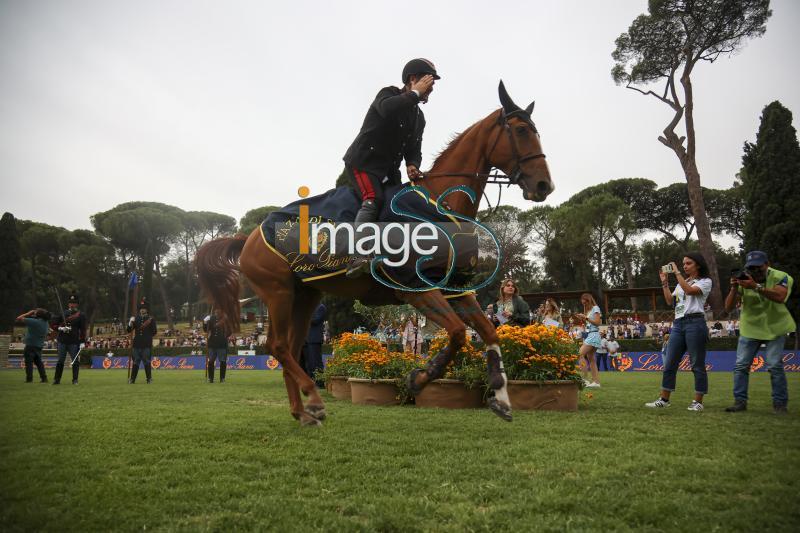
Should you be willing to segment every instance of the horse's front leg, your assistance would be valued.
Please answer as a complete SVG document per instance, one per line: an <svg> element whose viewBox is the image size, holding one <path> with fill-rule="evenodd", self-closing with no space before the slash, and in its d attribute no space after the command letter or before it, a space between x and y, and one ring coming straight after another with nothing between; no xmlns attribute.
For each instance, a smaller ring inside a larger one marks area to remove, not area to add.
<svg viewBox="0 0 800 533"><path fill-rule="evenodd" d="M466 327L463 321L456 314L440 291L434 290L420 293L398 292L399 298L413 306L429 319L446 330L449 338L448 345L437 354L430 357L425 369L416 369L407 376L407 386L412 395L418 395L428 383L443 376L447 366L454 356L466 343Z"/></svg>
<svg viewBox="0 0 800 533"><path fill-rule="evenodd" d="M495 393L488 401L488 405L495 414L507 421L512 421L512 412L510 399L507 390L507 377L503 365L499 341L494 324L487 318L473 294L469 294L463 297L451 299L450 304L461 319L468 325L475 330L484 342L486 347L486 351L489 388Z"/></svg>

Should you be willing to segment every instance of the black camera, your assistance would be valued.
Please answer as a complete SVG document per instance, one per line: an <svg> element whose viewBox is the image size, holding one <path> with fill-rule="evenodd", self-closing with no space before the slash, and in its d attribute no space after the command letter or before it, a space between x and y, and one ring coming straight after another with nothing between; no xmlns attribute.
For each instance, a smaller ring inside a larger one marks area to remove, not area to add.
<svg viewBox="0 0 800 533"><path fill-rule="evenodd" d="M750 277L748 273L743 269L732 269L731 272L731 277L740 280L745 281L749 279L750 279Z"/></svg>

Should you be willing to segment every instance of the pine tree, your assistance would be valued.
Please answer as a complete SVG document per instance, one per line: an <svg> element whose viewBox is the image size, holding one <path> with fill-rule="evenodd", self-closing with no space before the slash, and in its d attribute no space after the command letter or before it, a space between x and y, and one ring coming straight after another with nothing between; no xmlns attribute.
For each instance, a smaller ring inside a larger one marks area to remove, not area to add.
<svg viewBox="0 0 800 533"><path fill-rule="evenodd" d="M747 212L744 230L744 250L758 249L767 252L771 262L775 267L788 272L796 278L800 277L800 248L797 244L797 234L800 223L800 147L792 121L792 113L777 100L764 107L755 145L746 141L744 146L743 167L741 172L743 193Z"/></svg>
<svg viewBox="0 0 800 533"><path fill-rule="evenodd" d="M11 213L5 213L0 221L0 333L9 333L13 331L14 319L18 314L18 308L21 304L23 295L22 286L22 271L20 247L15 218Z"/></svg>
<svg viewBox="0 0 800 533"><path fill-rule="evenodd" d="M743 165L741 172L742 192L746 209L744 228L744 247L746 251L757 249L766 252L773 266L790 274L795 280L794 293L787 304L800 328L800 247L797 243L797 234L800 223L800 148L795 129L792 125L792 113L777 100L764 107L755 145L746 141L744 146ZM800 342L800 335L796 340L796 347Z"/></svg>

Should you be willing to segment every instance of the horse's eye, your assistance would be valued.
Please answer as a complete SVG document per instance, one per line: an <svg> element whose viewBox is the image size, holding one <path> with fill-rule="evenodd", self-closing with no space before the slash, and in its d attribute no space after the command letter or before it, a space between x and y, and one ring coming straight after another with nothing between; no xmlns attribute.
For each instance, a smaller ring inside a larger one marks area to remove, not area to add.
<svg viewBox="0 0 800 533"><path fill-rule="evenodd" d="M528 131L528 129L527 127L523 125L520 125L516 127L516 131L518 135L527 135Z"/></svg>

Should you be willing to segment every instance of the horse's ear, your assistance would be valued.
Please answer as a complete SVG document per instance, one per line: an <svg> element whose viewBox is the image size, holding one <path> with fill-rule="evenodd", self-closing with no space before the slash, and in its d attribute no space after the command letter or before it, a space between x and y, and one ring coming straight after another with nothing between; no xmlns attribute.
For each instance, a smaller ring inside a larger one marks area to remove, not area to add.
<svg viewBox="0 0 800 533"><path fill-rule="evenodd" d="M507 114L520 109L511 99L506 90L502 80L501 80L498 87L500 102L504 110Z"/></svg>
<svg viewBox="0 0 800 533"><path fill-rule="evenodd" d="M535 105L535 101L532 101L530 105L525 109L526 114L531 115L533 111Z"/></svg>

